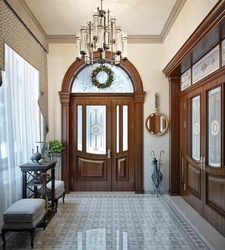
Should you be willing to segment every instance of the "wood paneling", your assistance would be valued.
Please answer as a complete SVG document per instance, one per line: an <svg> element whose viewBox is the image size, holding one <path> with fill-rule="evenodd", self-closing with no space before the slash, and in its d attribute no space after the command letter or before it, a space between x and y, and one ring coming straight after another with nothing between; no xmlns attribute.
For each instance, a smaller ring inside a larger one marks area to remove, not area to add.
<svg viewBox="0 0 225 250"><path fill-rule="evenodd" d="M188 179L187 186L190 191L199 198L201 197L201 171L198 169L194 167L190 164L188 164Z"/></svg>
<svg viewBox="0 0 225 250"><path fill-rule="evenodd" d="M185 43L169 63L163 70L164 74L168 77L173 76L179 76L184 71L181 71L182 66L185 62L189 66L192 58L192 54L195 53L195 49L197 48L196 52L199 58L199 54L203 55L208 52L206 49L211 49L214 45L214 40L207 39L207 35L210 35L210 33L218 24L220 27L217 31L221 33L224 28L222 22L225 16L225 1L223 0L218 2L212 10ZM200 53L198 45L202 43L201 49L204 50ZM203 41L208 41L208 43L212 43L212 45L204 43ZM187 59L190 60L188 64L186 61ZM186 70L186 67L183 68Z"/></svg>
<svg viewBox="0 0 225 250"><path fill-rule="evenodd" d="M180 125L179 127L180 121L179 101L180 83L180 77L170 77L169 79L170 107L170 124L169 128L170 138L170 166L169 189L169 193L172 195L179 195L180 193L180 140L179 136L177 136L180 132Z"/></svg>
<svg viewBox="0 0 225 250"><path fill-rule="evenodd" d="M61 131L62 137L62 142L65 147L65 150L63 150L62 155L62 167L63 165L62 172L62 178L65 182L65 185L66 193L68 193L70 189L69 183L70 185L70 179L69 181L70 173L69 164L70 160L69 147L69 108L70 96L70 92L66 91L68 92L60 93L61 109L61 115L62 127Z"/></svg>
<svg viewBox="0 0 225 250"><path fill-rule="evenodd" d="M219 213L221 213L225 218L225 176L219 176L207 174L206 178L207 194L206 199L206 203Z"/></svg>
<svg viewBox="0 0 225 250"><path fill-rule="evenodd" d="M136 193L144 193L143 184L143 134L143 129L144 125L143 116L143 106L145 94L145 92L136 92L135 95L134 99L135 107L135 112L134 116L135 118L134 122L135 132L135 142L133 149L134 147L134 154L138 155L138 157L135 157L135 178L135 187Z"/></svg>
<svg viewBox="0 0 225 250"><path fill-rule="evenodd" d="M117 180L128 180L129 176L128 160L127 157L125 157L117 159L117 172L116 170L117 174L116 174L117 176Z"/></svg>
<svg viewBox="0 0 225 250"><path fill-rule="evenodd" d="M79 179L83 178L100 179L106 179L106 162L102 160L91 160L80 158L78 158L78 173L79 171L78 177Z"/></svg>
<svg viewBox="0 0 225 250"><path fill-rule="evenodd" d="M195 31L168 64L163 71L168 78L170 86L170 181L170 193L177 192L179 195L179 186L181 190L182 197L208 221L213 226L225 237L225 181L225 121L224 117L225 105L225 67L220 68L184 90L180 92L180 80L176 81L181 75L185 71L206 54L214 47L218 44L220 45L225 36L225 1L223 0L218 2ZM209 166L208 159L208 129L208 91L219 86L221 87L221 129L221 165L217 168ZM191 99L197 95L200 95L200 114L200 156L205 158L205 164L192 158L192 110ZM181 181L178 177L181 168ZM220 47L220 66L221 64L221 45ZM178 140L177 133L181 134Z"/></svg>

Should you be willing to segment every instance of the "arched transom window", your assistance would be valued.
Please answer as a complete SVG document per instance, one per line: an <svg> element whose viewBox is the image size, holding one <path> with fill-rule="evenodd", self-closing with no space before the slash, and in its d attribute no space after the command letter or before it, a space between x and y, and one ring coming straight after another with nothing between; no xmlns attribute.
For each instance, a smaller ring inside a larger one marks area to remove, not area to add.
<svg viewBox="0 0 225 250"><path fill-rule="evenodd" d="M120 67L112 66L107 64L107 66L113 73L113 80L114 81L110 82L110 86L105 88L100 88L94 85L91 76L94 70L100 67L99 63L94 65L88 66L83 69L77 76L73 84L71 93L93 93L91 92L100 93L133 93L134 91L133 85L128 75ZM99 83L103 84L107 81L108 77L107 73L103 71L100 71L100 72L96 74L96 78Z"/></svg>

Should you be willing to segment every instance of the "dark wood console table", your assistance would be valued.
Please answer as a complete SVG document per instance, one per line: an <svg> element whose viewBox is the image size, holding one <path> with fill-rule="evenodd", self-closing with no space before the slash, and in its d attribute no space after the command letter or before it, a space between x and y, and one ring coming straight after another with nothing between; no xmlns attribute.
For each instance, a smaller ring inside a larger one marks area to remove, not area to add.
<svg viewBox="0 0 225 250"><path fill-rule="evenodd" d="M53 216L55 212L55 203L54 199L55 195L55 168L57 161L47 161L49 162L35 163L27 163L20 166L23 175L22 178L23 178L22 185L23 186L22 193L23 198L40 198L40 197L46 200L47 219L49 223L50 220ZM51 189L50 191L47 187L47 183L50 182L51 180ZM51 174L47 174L49 169ZM50 205L48 201L52 201L50 203Z"/></svg>

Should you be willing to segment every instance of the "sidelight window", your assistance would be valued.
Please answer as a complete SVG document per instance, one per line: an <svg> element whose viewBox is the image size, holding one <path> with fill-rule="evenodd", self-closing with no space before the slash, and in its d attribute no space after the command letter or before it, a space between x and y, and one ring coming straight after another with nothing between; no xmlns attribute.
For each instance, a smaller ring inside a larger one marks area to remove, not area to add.
<svg viewBox="0 0 225 250"><path fill-rule="evenodd" d="M220 167L221 163L221 87L218 87L208 92L208 162L210 166L216 167Z"/></svg>
<svg viewBox="0 0 225 250"><path fill-rule="evenodd" d="M196 160L200 160L200 96L197 96L192 99L192 158Z"/></svg>

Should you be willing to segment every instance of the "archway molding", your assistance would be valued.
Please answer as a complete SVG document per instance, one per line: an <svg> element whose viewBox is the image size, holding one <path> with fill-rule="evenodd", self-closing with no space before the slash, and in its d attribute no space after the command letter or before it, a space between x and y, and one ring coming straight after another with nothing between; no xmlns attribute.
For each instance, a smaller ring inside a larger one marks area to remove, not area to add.
<svg viewBox="0 0 225 250"><path fill-rule="evenodd" d="M134 90L133 96L134 104L134 110L135 120L134 124L135 132L134 134L135 138L135 147L133 151L139 157L135 157L134 182L133 184L135 193L144 193L143 186L143 130L144 126L143 121L143 107L145 95L141 78L137 70L133 64L128 60L126 61L122 61L119 66L124 70L129 77L132 82ZM59 92L61 105L61 137L62 141L65 146L65 149L62 154L62 178L65 182L65 188L68 193L70 189L70 184L73 180L70 174L70 167L72 167L70 164L71 143L70 132L70 101L72 97L73 93L71 93L72 86L76 77L86 66L83 59L80 61L74 61L71 65L66 72L62 82L61 91ZM109 58L111 52L106 52L106 57ZM94 52L94 58L97 58L97 52ZM99 95L104 95L103 93L99 93Z"/></svg>

